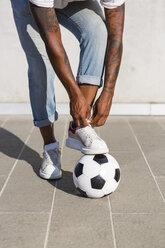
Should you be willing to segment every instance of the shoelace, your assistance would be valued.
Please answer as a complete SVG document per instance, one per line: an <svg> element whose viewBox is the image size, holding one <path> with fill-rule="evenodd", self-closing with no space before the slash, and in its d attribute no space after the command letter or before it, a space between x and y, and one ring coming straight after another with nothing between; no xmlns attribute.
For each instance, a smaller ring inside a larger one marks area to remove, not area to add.
<svg viewBox="0 0 165 248"><path fill-rule="evenodd" d="M80 129L79 131L83 133L88 139L89 137L90 142L92 142L92 139L95 138L99 138L94 129L89 125L90 126L86 126L86 127Z"/></svg>

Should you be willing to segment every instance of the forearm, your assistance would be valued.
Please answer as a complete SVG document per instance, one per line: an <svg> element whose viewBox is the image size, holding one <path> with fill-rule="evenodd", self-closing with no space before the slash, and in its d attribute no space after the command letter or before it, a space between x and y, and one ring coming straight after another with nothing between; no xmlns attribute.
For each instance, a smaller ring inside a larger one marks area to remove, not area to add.
<svg viewBox="0 0 165 248"><path fill-rule="evenodd" d="M59 25L54 8L44 8L38 7L30 3L30 8L35 21L39 30L41 36L45 44L46 50L53 68L62 83L67 91L70 98L71 99L75 94L79 95L81 93L80 92L79 88L76 83L70 66L69 61L61 40L61 34Z"/></svg>
<svg viewBox="0 0 165 248"><path fill-rule="evenodd" d="M75 96L75 94L79 95L80 91L74 78L70 65L67 55L63 46L61 42L51 39L55 42L52 44L48 43L45 44L46 46L47 53L49 57L51 63L56 73L56 74L62 83L66 90L68 94L70 99Z"/></svg>
<svg viewBox="0 0 165 248"><path fill-rule="evenodd" d="M107 53L106 62L105 75L103 91L105 91L112 95L113 97L114 93L115 87L120 67L123 47L122 42L118 42L117 40L109 40L107 46Z"/></svg>
<svg viewBox="0 0 165 248"><path fill-rule="evenodd" d="M120 67L122 55L123 46L122 41L124 22L124 5L112 10L106 9L105 10L106 22L108 33L108 38L106 55L105 66L105 73L104 86L103 91L107 92L113 96L116 83Z"/></svg>

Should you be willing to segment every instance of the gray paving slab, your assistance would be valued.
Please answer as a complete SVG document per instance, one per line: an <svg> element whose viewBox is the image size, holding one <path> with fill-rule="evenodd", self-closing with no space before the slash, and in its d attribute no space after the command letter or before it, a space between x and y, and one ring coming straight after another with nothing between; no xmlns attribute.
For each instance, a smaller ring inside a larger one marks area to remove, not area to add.
<svg viewBox="0 0 165 248"><path fill-rule="evenodd" d="M9 130L9 131L18 135L20 136L18 137L24 137L29 130L33 125L32 119L31 116L28 115L24 116L19 115L17 116L11 116L10 118L5 125L5 129Z"/></svg>
<svg viewBox="0 0 165 248"><path fill-rule="evenodd" d="M34 140L39 136L33 133L29 142L25 148L21 157L17 164L9 181L5 189L5 190L0 199L0 211L4 211L27 212L33 212L44 211L46 212L50 210L52 196L53 192L53 188L50 183L45 180L40 179L38 176L38 172L41 162L41 158L37 152L30 147Z"/></svg>
<svg viewBox="0 0 165 248"><path fill-rule="evenodd" d="M17 164L10 180L5 190L5 193L1 196L0 201L0 211L33 212L43 211L48 212L50 209L54 187L49 181L41 179L38 175L38 173L42 160L43 142L40 134L36 127L33 132ZM57 133L61 132L60 139L63 139L64 134L63 129L63 124L59 121L56 127Z"/></svg>
<svg viewBox="0 0 165 248"><path fill-rule="evenodd" d="M109 215L108 203L107 198L97 200L93 200L81 197L74 187L72 179L73 164L80 154L76 152L70 150L70 157L69 154L69 149L64 147L63 158L63 167L64 171L62 180L58 181L57 189L55 199L55 203L53 212L49 237L48 247L53 248L55 244L57 248L71 248L96 247L94 248L103 247L108 248L113 246L113 242L112 233Z"/></svg>
<svg viewBox="0 0 165 248"><path fill-rule="evenodd" d="M59 141L61 147L63 139L65 130L67 135L69 124L69 120L68 116L59 116L58 120L55 122L54 127L55 136L58 141Z"/></svg>
<svg viewBox="0 0 165 248"><path fill-rule="evenodd" d="M130 149L126 151L117 152L117 150L110 152L117 160L121 167L121 181L116 193L111 195L112 207L112 211L117 212L154 212L165 211L164 205L155 183L146 164L139 148L134 150ZM119 133L124 131L122 128L121 123L125 123L124 126L125 130L127 130L124 135L127 134L134 140L132 133L129 133L126 127L127 125L124 120L120 119L112 121L116 124L115 125L114 129L117 128L114 132L118 138L118 134L117 129L119 129ZM108 130L106 133L107 125L106 128L101 130L101 136L108 144ZM121 144L123 139L122 133L121 134ZM134 142L134 146L138 146ZM119 121L119 123L116 122Z"/></svg>
<svg viewBox="0 0 165 248"><path fill-rule="evenodd" d="M11 115L0 115L0 120L5 119Z"/></svg>
<svg viewBox="0 0 165 248"><path fill-rule="evenodd" d="M0 239L0 247L3 248L30 248L43 247L43 245L45 237L47 222L48 216L47 214L24 214L18 213L6 214L0 213L0 228L1 232Z"/></svg>
<svg viewBox="0 0 165 248"><path fill-rule="evenodd" d="M132 135L126 120L125 118L118 118L116 119L109 117L105 125L102 127L100 127L100 132L101 136L106 142L110 150L110 152L113 151L137 151L138 149L138 148L133 136Z"/></svg>
<svg viewBox="0 0 165 248"><path fill-rule="evenodd" d="M154 117L156 120L165 131L165 117L161 116L162 117Z"/></svg>
<svg viewBox="0 0 165 248"><path fill-rule="evenodd" d="M6 178L6 176L4 176L0 175L0 192L5 182Z"/></svg>
<svg viewBox="0 0 165 248"><path fill-rule="evenodd" d="M8 119L10 119L11 116L9 115L0 115L0 125L5 121Z"/></svg>
<svg viewBox="0 0 165 248"><path fill-rule="evenodd" d="M150 136L146 135L137 135L137 138L139 143L152 170L155 176L165 176L164 162L165 160L165 135L154 135Z"/></svg>
<svg viewBox="0 0 165 248"><path fill-rule="evenodd" d="M157 135L160 136L165 134L164 130L162 129L154 117L149 116L141 117L143 116L140 116L136 117L129 117L127 118L130 124L132 125L134 130L137 135L144 135L150 137Z"/></svg>
<svg viewBox="0 0 165 248"><path fill-rule="evenodd" d="M0 128L2 124L3 126L3 124L5 120L6 119L0 118Z"/></svg>
<svg viewBox="0 0 165 248"><path fill-rule="evenodd" d="M156 181L157 181L162 193L165 199L165 177L160 178L162 177L156 177Z"/></svg>
<svg viewBox="0 0 165 248"><path fill-rule="evenodd" d="M149 171L141 154L133 152L128 153L124 152L113 152L112 155L116 158L120 165L121 171L121 179L120 184L116 192L111 195L112 212L121 213L139 213L143 212L148 213L157 213L161 212L165 213L165 206L156 185L154 180Z"/></svg>
<svg viewBox="0 0 165 248"><path fill-rule="evenodd" d="M62 211L60 211L61 207L56 206L56 210L58 211L58 215L52 217L52 222L54 223L51 227L48 246L49 248L53 248L55 243L58 248L71 248L71 247L75 248L80 247L78 248L88 247L86 248L93 247L97 248L102 247L106 248L113 247L113 240L111 232L111 227L108 221L108 212L103 211L104 207L103 200L99 202L103 204L94 203L94 201L90 202L93 204L87 203L83 203L84 199L80 202L72 200L71 204L67 202L67 206L64 206ZM71 208L75 208L72 210L71 212ZM57 195L59 200L58 193Z"/></svg>
<svg viewBox="0 0 165 248"><path fill-rule="evenodd" d="M120 248L129 248L127 247L136 248L164 248L165 246L165 237L164 233L165 229L165 215L163 214L124 214L126 215L121 214L119 215L113 215L114 225L117 243L117 247Z"/></svg>
<svg viewBox="0 0 165 248"><path fill-rule="evenodd" d="M31 122L19 117L18 121L13 117L12 116L2 128L0 128L0 135L1 139L0 140L0 153L1 151L0 162L1 166L0 167L0 175L5 175L7 176L10 171L22 148L26 139L28 136L32 127L32 123ZM21 119L21 123L19 122Z"/></svg>
<svg viewBox="0 0 165 248"><path fill-rule="evenodd" d="M115 158L118 162L120 166L123 166L121 167L128 165L126 164L130 164L131 167L131 164L137 160L139 156L141 159L141 154L140 150L136 152L134 151L114 151L110 152L111 155L115 157Z"/></svg>
<svg viewBox="0 0 165 248"><path fill-rule="evenodd" d="M46 212L46 213L50 210L53 191L53 187L46 181L41 181L41 179L36 180L36 178L32 176L32 177L27 176L29 177L19 179L15 174L16 173L20 171L18 167L13 175L13 176L8 183L8 184L5 190L5 193L1 196L0 201L0 211L5 212L11 211L18 212Z"/></svg>

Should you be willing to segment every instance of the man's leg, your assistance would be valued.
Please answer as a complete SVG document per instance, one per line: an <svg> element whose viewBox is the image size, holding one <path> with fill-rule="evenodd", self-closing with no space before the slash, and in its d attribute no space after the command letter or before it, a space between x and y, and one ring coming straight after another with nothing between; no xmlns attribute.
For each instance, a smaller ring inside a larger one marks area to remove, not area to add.
<svg viewBox="0 0 165 248"><path fill-rule="evenodd" d="M67 7L61 10L56 9L56 13L60 24L61 24L73 33L79 41L80 45L80 57L78 71L76 80L80 88L89 104L92 105L94 101L98 89L102 84L102 79L104 68L104 64L106 48L107 40L107 31L102 10L100 6L97 1L88 0L83 2L73 2L69 3Z"/></svg>
<svg viewBox="0 0 165 248"><path fill-rule="evenodd" d="M36 26L30 13L28 4L28 0L11 0L13 11L14 18L20 40L23 49L26 55L28 66L29 89L30 95L30 99L34 120L34 125L40 128L40 131L44 141L44 155L42 163L40 170L40 176L46 179L55 179L61 177L60 160L59 143L56 141L54 133L53 122L57 119L57 115L55 103L54 86L54 71L49 61L46 51L44 43L41 38L39 34Z"/></svg>
<svg viewBox="0 0 165 248"><path fill-rule="evenodd" d="M83 2L73 2L69 3L67 7L61 10L56 9L56 13L60 24L61 24L73 33L78 40L80 44L80 57L78 71L76 80L81 90L85 97L87 102L92 105L96 95L98 89L102 83L102 79L104 68L104 64L106 48L107 40L107 31L104 19L103 13L100 6L97 1L88 0ZM107 146L103 140L99 137L90 125L86 127L77 128L75 124L70 122L68 133L68 137L66 141L66 145L71 148L79 150L85 154L96 154L107 153L109 150Z"/></svg>
<svg viewBox="0 0 165 248"><path fill-rule="evenodd" d="M54 72L52 68L46 53L45 46L37 30L37 28L30 13L27 0L22 0L22 2L15 0L11 0L13 11L14 18L19 36L22 46L26 55L27 60L29 69L28 68L29 87L30 95L30 99L34 120L34 125L40 128L41 133L45 144L47 144L55 141L54 133L53 128L53 123L57 118L57 114L55 108L54 85Z"/></svg>
<svg viewBox="0 0 165 248"><path fill-rule="evenodd" d="M54 125L53 123L49 125L44 127L41 127L40 130L42 136L44 141L44 145L48 145L48 144L56 142L56 139L54 133Z"/></svg>

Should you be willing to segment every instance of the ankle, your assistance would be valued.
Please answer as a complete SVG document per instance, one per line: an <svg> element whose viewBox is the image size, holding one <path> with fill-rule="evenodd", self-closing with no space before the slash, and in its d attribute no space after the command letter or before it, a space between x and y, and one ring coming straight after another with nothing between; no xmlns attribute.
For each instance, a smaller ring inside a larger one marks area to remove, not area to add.
<svg viewBox="0 0 165 248"><path fill-rule="evenodd" d="M52 144L50 143L55 143L56 141L56 139L55 138L52 138L48 139L44 139L44 146L47 145Z"/></svg>
<svg viewBox="0 0 165 248"><path fill-rule="evenodd" d="M44 150L46 151L53 150L59 148L59 141L58 143L57 141L46 145L44 145Z"/></svg>
<svg viewBox="0 0 165 248"><path fill-rule="evenodd" d="M54 126L55 125L51 124L50 125L42 127L40 127L40 131L44 142L44 145L48 145L48 144L56 142L55 136L54 133Z"/></svg>

